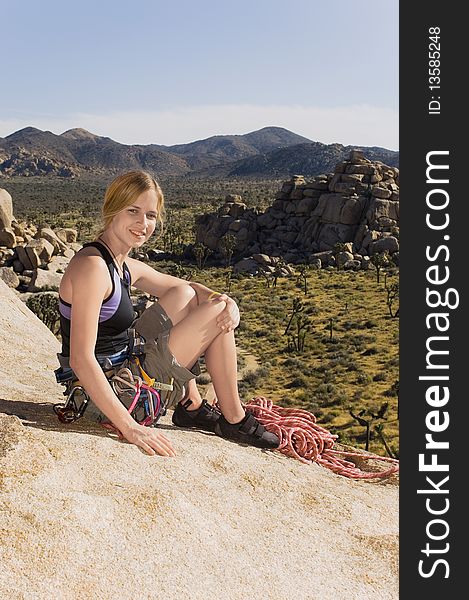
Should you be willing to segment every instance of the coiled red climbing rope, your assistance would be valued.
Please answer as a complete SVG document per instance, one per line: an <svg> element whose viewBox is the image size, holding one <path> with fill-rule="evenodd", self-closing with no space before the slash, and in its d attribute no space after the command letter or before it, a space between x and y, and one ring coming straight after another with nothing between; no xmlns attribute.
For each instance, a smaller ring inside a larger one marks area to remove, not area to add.
<svg viewBox="0 0 469 600"><path fill-rule="evenodd" d="M312 413L302 409L286 408L274 405L272 401L260 395L252 400L243 407L252 413L261 424L269 431L276 434L280 440L280 444L277 450L288 456L293 457L304 463L310 464L314 462L338 474L355 479L371 479L388 477L399 470L399 461L395 459L372 454L366 454L355 452L347 452L333 449L335 441L338 437L316 423L316 418ZM375 472L364 472L346 457L356 457L367 460L372 459L391 463L391 467L383 471Z"/></svg>

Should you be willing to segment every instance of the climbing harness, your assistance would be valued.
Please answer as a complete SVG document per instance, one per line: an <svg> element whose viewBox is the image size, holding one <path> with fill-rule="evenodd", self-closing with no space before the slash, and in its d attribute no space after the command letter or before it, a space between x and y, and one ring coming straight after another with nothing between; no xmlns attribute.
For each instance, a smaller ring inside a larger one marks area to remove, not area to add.
<svg viewBox="0 0 469 600"><path fill-rule="evenodd" d="M399 471L399 461L395 459L367 453L349 452L333 449L334 443L338 436L333 434L316 423L316 418L311 412L301 409L287 408L274 405L272 401L262 396L254 398L248 404L243 405L246 410L252 412L256 418L267 430L276 434L280 440L280 444L277 450L286 455L297 459L306 464L316 463L346 477L357 479L370 479L385 478ZM374 472L364 471L346 457L364 460L376 460L391 463L390 468L382 471Z"/></svg>
<svg viewBox="0 0 469 600"><path fill-rule="evenodd" d="M106 357L97 359L115 394L123 404L136 422L145 426L153 426L166 412L166 406L161 397L161 390L173 391L173 379L168 383L160 382L148 375L142 365L144 361L144 339L131 328L129 347L127 351L116 356ZM70 367L65 364L54 371L57 382L64 385L66 389L63 393L66 398L65 402L54 404L53 409L61 423L72 423L83 416L90 401L90 397ZM103 427L118 432L116 428L110 423L101 423ZM62 356L58 354L59 362L66 363Z"/></svg>

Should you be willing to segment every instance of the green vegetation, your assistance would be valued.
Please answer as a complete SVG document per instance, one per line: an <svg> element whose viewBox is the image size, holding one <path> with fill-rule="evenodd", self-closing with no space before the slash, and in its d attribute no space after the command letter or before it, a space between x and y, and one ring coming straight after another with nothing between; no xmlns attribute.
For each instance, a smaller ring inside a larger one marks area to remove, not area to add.
<svg viewBox="0 0 469 600"><path fill-rule="evenodd" d="M55 335L59 334L60 327L59 306L57 295L46 292L31 295L28 299L26 303L29 309L37 315Z"/></svg>

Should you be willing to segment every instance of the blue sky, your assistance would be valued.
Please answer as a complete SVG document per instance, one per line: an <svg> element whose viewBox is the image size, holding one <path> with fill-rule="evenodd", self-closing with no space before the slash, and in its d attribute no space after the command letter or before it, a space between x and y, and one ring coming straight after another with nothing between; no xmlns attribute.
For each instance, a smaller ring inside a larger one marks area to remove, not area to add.
<svg viewBox="0 0 469 600"><path fill-rule="evenodd" d="M13 2L0 0L2 23L2 93L0 97L0 137L28 125L58 133L78 126L127 144L169 144L183 143L219 134L240 134L271 125L285 127L316 141L398 148L398 0L321 0L239 0L235 2L210 0L145 0L130 2L87 0L75 3L53 0Z"/></svg>

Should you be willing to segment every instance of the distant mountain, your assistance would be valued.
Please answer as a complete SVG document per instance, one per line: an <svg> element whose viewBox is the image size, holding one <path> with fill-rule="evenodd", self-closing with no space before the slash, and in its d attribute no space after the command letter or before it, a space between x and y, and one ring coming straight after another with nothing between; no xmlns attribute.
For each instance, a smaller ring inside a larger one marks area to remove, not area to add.
<svg viewBox="0 0 469 600"><path fill-rule="evenodd" d="M338 144L332 144L328 145L316 142L306 144L300 144L274 150L270 152L245 159L227 169L226 176L251 177L281 177L296 174L302 174L306 176L315 176L320 174L333 172L337 163L348 158L351 149L363 150L365 157L374 161L378 160L390 166L399 167L399 152L377 147L345 146Z"/></svg>
<svg viewBox="0 0 469 600"><path fill-rule="evenodd" d="M170 152L183 156L194 170L202 169L228 162L240 160L276 149L312 141L304 137L282 128L276 127L266 127L257 131L242 135L220 135L186 144L163 147Z"/></svg>
<svg viewBox="0 0 469 600"><path fill-rule="evenodd" d="M96 175L114 173L132 169L145 169L162 176L175 176L190 175L208 177L222 176L253 177L280 177L294 173L314 175L331 171L337 162L347 155L351 147L338 144L325 145L311 140L280 127L268 127L242 135L216 136L186 144L167 146L154 144L144 145L123 145L107 137L99 136L81 128L70 129L58 135L32 127L27 127L0 139L0 176L48 176L77 177L86 173ZM382 161L394 167L398 161L398 152L375 147L362 148L369 159Z"/></svg>
<svg viewBox="0 0 469 600"><path fill-rule="evenodd" d="M78 176L85 173L104 174L111 172L119 172L126 169L147 169L162 175L183 175L191 170L185 159L169 152L160 150L156 147L141 145L125 145L114 141L110 138L98 136L80 128L68 130L60 135L56 135L48 131L44 132L32 127L27 127L8 136L0 142L0 157L7 156L0 164L0 173L7 175L44 175L51 174L67 176Z"/></svg>

